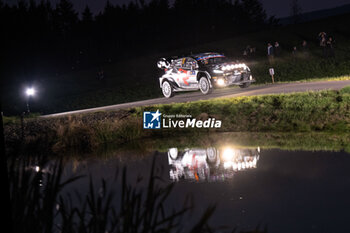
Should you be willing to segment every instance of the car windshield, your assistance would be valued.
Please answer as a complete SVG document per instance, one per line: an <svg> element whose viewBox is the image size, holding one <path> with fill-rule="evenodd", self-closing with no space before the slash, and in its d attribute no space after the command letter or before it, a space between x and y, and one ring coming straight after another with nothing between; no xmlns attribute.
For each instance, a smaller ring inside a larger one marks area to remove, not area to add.
<svg viewBox="0 0 350 233"><path fill-rule="evenodd" d="M205 59L200 60L202 64L206 65L211 64L217 64L222 63L226 61L226 57L222 56L218 57L213 57Z"/></svg>

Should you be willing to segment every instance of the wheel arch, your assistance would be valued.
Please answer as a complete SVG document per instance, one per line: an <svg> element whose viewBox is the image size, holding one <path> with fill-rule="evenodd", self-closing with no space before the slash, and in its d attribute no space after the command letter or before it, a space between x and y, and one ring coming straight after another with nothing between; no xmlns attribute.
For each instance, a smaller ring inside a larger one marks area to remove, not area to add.
<svg viewBox="0 0 350 233"><path fill-rule="evenodd" d="M199 81L201 77L205 76L203 77L206 77L210 82L211 77L209 73L206 71L201 71L197 73L197 78L196 76L197 80L198 81Z"/></svg>
<svg viewBox="0 0 350 233"><path fill-rule="evenodd" d="M166 80L173 88L178 88L179 87L174 80L171 79L167 77L163 78L161 82L161 87Z"/></svg>
<svg viewBox="0 0 350 233"><path fill-rule="evenodd" d="M200 71L202 72L198 72L197 77L196 76L197 80L198 83L201 77L205 77L207 78L209 83L210 89L213 88L212 80L211 79L211 75L206 71Z"/></svg>

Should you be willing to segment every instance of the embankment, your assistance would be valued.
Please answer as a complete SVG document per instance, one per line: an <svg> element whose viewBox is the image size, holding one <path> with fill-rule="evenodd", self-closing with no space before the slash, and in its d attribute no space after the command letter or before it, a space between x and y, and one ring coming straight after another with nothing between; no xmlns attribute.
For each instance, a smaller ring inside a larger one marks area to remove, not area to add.
<svg viewBox="0 0 350 233"><path fill-rule="evenodd" d="M150 106L123 110L72 115L66 117L46 118L40 117L25 119L22 127L20 121L11 121L5 122L5 136L8 149L15 150L24 146L31 148L49 148L55 151L64 151L70 148L89 151L105 143L121 144L139 139L184 136L197 137L215 132L248 132L281 133L301 133L324 132L332 134L350 134L350 87L337 91L326 91L286 94L217 99L193 102ZM155 111L159 109L162 114L187 114L197 119L205 120L209 118L214 118L223 122L221 128L173 128L153 130L143 128L142 115L144 111Z"/></svg>

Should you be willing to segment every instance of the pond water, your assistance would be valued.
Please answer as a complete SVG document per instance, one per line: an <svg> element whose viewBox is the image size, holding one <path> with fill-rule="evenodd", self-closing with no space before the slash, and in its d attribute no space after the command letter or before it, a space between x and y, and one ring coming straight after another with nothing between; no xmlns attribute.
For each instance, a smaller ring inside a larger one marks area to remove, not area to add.
<svg viewBox="0 0 350 233"><path fill-rule="evenodd" d="M156 151L136 156L134 152L119 152L107 158L92 157L85 159L67 161L64 168L63 179L78 175L87 175L67 186L63 192L79 191L82 195L88 192L89 176L98 190L103 178L112 190L120 187L121 180L115 177L117 172L123 167L127 167L127 181L135 185L138 178L143 177L143 181L137 183L141 187L146 187L153 160L155 160L155 173L161 178L160 185L167 185L175 182L174 189L165 204L166 208L175 208L181 205L189 194L193 199L195 208L189 217L183 220L184 225L189 224L199 218L200 214L211 204L217 205L215 211L208 223L213 227L226 226L230 229L237 227L238 231L253 230L259 225L261 230L266 227L269 232L350 232L350 226L348 222L350 205L350 154L343 151L338 152L324 151L292 151L277 149L266 149L258 147L244 148L193 148L185 149L171 148L167 151L161 152ZM37 170L44 168L33 167ZM115 202L121 200L116 197Z"/></svg>

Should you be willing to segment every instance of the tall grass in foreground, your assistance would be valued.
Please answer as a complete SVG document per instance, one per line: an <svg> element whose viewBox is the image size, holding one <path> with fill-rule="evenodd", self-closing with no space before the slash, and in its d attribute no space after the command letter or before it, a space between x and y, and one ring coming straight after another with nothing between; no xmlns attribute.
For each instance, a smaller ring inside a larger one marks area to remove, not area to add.
<svg viewBox="0 0 350 233"><path fill-rule="evenodd" d="M13 229L15 233L30 232L89 232L93 233L112 232L215 232L215 229L209 226L208 221L215 211L215 206L209 206L193 225L187 229L183 228L182 221L189 211L194 208L191 198L187 198L183 206L170 210L165 207L167 200L173 189L174 184L166 185L161 185L161 178L157 176L155 166L155 159L153 159L150 175L146 188L139 187L142 178L138 179L136 185L129 184L127 180L127 168L123 168L121 173L121 183L118 188L118 194L108 188L106 181L102 180L100 190L95 190L91 176L89 180L89 191L84 195L78 192L61 192L65 187L82 177L78 176L62 181L64 165L61 160L49 166L41 157L9 161L10 198L12 207ZM31 167L34 161L39 166ZM121 201L116 202L116 195ZM41 167L47 167L42 172ZM120 175L117 171L116 178Z"/></svg>

